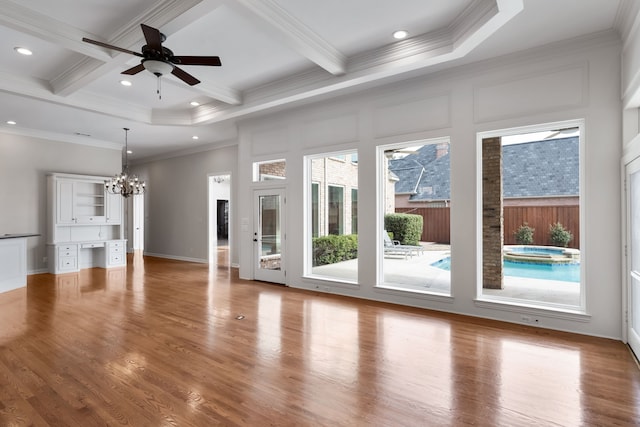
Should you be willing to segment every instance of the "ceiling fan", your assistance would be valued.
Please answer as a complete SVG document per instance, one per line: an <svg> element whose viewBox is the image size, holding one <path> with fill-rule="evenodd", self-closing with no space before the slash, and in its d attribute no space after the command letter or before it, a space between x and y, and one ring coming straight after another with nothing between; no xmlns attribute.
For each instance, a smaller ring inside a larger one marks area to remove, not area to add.
<svg viewBox="0 0 640 427"><path fill-rule="evenodd" d="M171 50L161 45L167 38L157 29L144 24L140 24L147 44L141 48L141 53L122 48L98 41L85 38L81 39L85 42L97 45L103 47L137 56L142 58L141 63L133 67L122 72L122 74L130 75L134 75L144 70L147 70L159 78L165 74L170 73L191 86L198 84L199 80L176 65L188 65L221 66L221 62L219 56L175 56Z"/></svg>

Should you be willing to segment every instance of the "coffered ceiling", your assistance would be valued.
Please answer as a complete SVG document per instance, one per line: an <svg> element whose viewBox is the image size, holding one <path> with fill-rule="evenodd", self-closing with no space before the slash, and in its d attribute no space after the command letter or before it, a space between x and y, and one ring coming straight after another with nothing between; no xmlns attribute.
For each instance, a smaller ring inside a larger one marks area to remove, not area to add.
<svg viewBox="0 0 640 427"><path fill-rule="evenodd" d="M62 141L113 147L123 144L123 127L131 128L129 143L135 160L205 144L223 144L236 136L235 120L278 108L400 79L587 34L616 28L630 0L404 0L384 1L356 0L23 0L0 0L0 132L22 134ZM140 63L141 58L83 42L84 37L139 52L145 43L140 23L159 29L167 37L163 45L178 55L218 55L222 60L222 67L181 66L202 82L191 87L170 74L160 78L162 99L157 95L158 79L147 71L128 77L119 73ZM402 29L410 34L405 40L394 40L392 32ZM30 57L17 54L15 47L26 47L34 53ZM133 84L127 88L119 83L126 79Z"/></svg>

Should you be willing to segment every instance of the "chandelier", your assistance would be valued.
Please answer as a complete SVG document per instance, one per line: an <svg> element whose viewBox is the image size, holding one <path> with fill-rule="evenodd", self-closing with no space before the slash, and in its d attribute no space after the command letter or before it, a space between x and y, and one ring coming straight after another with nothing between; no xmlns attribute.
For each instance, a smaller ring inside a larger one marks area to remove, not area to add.
<svg viewBox="0 0 640 427"><path fill-rule="evenodd" d="M105 190L112 194L119 194L125 198L127 198L132 195L143 194L146 188L144 181L140 181L137 175L131 175L128 166L128 134L129 128L122 128L125 132L125 145L123 149L122 156L123 169L121 173L116 175L109 180L105 180Z"/></svg>

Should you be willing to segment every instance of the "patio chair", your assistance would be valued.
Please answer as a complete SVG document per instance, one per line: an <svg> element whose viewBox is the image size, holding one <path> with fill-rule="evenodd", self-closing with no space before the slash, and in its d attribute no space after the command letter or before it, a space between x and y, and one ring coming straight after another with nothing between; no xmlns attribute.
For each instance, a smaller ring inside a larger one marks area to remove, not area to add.
<svg viewBox="0 0 640 427"><path fill-rule="evenodd" d="M384 245L384 255L403 255L406 259L414 255L421 255L424 250L422 246L418 245L403 245L397 240L392 240L389 236L387 231L383 229Z"/></svg>

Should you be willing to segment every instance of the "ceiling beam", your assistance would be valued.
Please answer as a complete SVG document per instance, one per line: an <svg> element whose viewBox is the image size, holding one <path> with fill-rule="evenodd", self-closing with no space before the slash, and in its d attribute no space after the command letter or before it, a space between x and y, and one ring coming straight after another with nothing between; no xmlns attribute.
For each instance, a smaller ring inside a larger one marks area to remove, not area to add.
<svg viewBox="0 0 640 427"><path fill-rule="evenodd" d="M253 21L282 43L288 46L333 75L343 75L346 70L346 59L344 55L280 6L273 0L237 0L228 4L236 10Z"/></svg>
<svg viewBox="0 0 640 427"><path fill-rule="evenodd" d="M83 42L81 38L85 37L96 39L95 35L85 32L54 19L48 16L32 10L8 0L0 0L0 24L21 32L29 34L42 40L56 44L66 49L83 54L103 61L107 61L112 57L104 50Z"/></svg>

